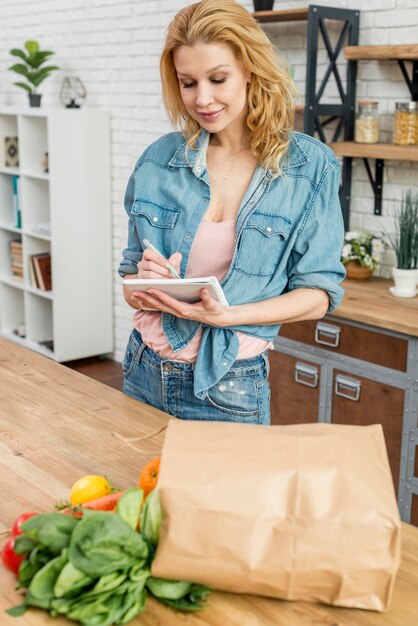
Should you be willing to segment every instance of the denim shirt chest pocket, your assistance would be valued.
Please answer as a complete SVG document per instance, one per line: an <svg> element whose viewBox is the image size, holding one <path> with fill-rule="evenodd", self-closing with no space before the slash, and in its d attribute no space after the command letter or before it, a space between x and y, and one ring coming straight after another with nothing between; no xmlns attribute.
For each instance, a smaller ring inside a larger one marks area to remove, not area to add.
<svg viewBox="0 0 418 626"><path fill-rule="evenodd" d="M289 237L292 225L289 218L260 212L254 212L249 217L242 231L236 262L236 269L248 275L271 276L275 271L286 246L286 243Z"/></svg>
<svg viewBox="0 0 418 626"><path fill-rule="evenodd" d="M138 197L134 202L131 211L132 215L137 221L137 230L141 235L141 239L148 239L159 249L163 249L167 247L179 214L178 208L155 203Z"/></svg>

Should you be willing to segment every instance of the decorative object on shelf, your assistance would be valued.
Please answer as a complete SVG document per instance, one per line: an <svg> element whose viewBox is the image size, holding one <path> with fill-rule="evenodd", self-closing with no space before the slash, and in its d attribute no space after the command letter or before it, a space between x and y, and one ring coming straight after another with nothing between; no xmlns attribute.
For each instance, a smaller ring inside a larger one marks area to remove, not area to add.
<svg viewBox="0 0 418 626"><path fill-rule="evenodd" d="M48 152L45 152L44 155L44 159L43 157L42 164L44 173L48 173L49 171L49 159Z"/></svg>
<svg viewBox="0 0 418 626"><path fill-rule="evenodd" d="M19 167L18 136L6 136L1 139L2 146L1 149L1 165L5 167Z"/></svg>
<svg viewBox="0 0 418 626"><path fill-rule="evenodd" d="M260 11L265 11L272 10L274 5L274 0L253 0L254 10L255 12Z"/></svg>
<svg viewBox="0 0 418 626"><path fill-rule="evenodd" d="M358 101L358 111L355 122L355 141L358 143L368 143L366 144L378 143L379 139L379 128L378 105L378 101L368 100Z"/></svg>
<svg viewBox="0 0 418 626"><path fill-rule="evenodd" d="M411 101L409 102L397 102L396 104L393 135L393 143L400 145L414 145L418 144L418 102Z"/></svg>
<svg viewBox="0 0 418 626"><path fill-rule="evenodd" d="M63 80L60 92L60 99L62 104L67 108L80 108L84 102L87 95L87 90L79 77L65 77Z"/></svg>
<svg viewBox="0 0 418 626"><path fill-rule="evenodd" d="M391 288L391 293L396 296L403 297L413 297L417 294L418 278L418 193L414 194L410 188L406 193L402 195L402 201L397 216L394 235L387 234L390 243L396 255L397 261L397 266L392 268L392 272L395 284L394 288Z"/></svg>
<svg viewBox="0 0 418 626"><path fill-rule="evenodd" d="M29 102L31 107L40 107L41 95L37 93L37 89L42 82L48 77L51 72L60 69L58 66L49 66L41 67L54 52L50 51L41 51L38 42L34 40L27 40L24 45L26 51L19 49L13 49L9 51L11 55L19 58L24 62L15 64L8 69L22 75L26 79L29 84L21 82L13 83L26 90L29 95Z"/></svg>
<svg viewBox="0 0 418 626"><path fill-rule="evenodd" d="M369 231L365 229L360 229L357 231L350 231L345 234L341 258L342 263L344 264L347 272L347 277L360 280L367 280L373 273L374 269L378 267L381 261L383 252L386 244L382 239L375 236Z"/></svg>

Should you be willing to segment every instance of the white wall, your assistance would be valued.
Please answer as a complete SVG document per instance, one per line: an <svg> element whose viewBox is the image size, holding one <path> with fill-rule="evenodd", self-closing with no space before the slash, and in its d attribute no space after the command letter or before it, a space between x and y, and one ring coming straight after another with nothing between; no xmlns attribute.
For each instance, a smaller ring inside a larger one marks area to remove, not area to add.
<svg viewBox="0 0 418 626"><path fill-rule="evenodd" d="M170 129L161 104L158 63L166 28L173 15L189 2L185 0L117 0L48 0L0 0L0 104L26 105L27 94L12 84L18 76L6 70L15 61L7 52L14 47L21 47L26 39L37 39L43 48L55 51L54 61L61 69L53 74L41 87L44 106L59 106L59 92L63 76L76 75L82 79L88 90L87 106L105 108L111 112L113 254L114 288L115 358L121 361L130 327L130 311L121 298L119 281L116 271L126 239L126 219L122 202L127 179L138 156L149 143ZM316 4L361 10L360 27L360 45L418 43L418 0L369 0L367 4L358 0L319 0ZM418 187L418 164L389 162L385 164L383 217L373 217L373 195L362 160L354 161L351 210L351 226L364 226L379 234L384 229L393 230L392 218L404 190L411 186ZM373 98L379 100L379 110L382 115L382 139L389 141L395 101L411 99L398 65L394 62L359 63L357 98ZM295 79L302 103L304 97L306 23L264 25L266 30L295 69ZM301 8L307 5L303 0L285 1L276 0L274 8ZM251 10L252 2L246 0L241 3Z"/></svg>

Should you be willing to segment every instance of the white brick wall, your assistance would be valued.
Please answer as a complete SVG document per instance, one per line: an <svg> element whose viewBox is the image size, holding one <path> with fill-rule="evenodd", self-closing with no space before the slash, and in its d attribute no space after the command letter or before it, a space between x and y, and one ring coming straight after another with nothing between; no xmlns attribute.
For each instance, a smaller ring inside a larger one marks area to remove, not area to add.
<svg viewBox="0 0 418 626"><path fill-rule="evenodd" d="M61 68L42 85L43 106L58 106L62 77L75 74L83 80L88 90L87 106L106 108L111 113L113 255L115 359L121 360L130 328L130 311L121 298L120 282L116 271L126 236L126 220L122 201L127 179L138 156L148 144L170 129L161 103L158 64L166 27L174 14L189 2L182 0L74 0L70 3L66 0L0 0L0 104L26 105L27 94L13 85L16 76L6 70L14 62L7 52L13 47L21 47L24 41L31 38L39 40L43 48L56 51L54 60ZM361 10L360 27L360 45L418 43L418 0L369 0L367 4L358 0L319 0L316 4ZM364 226L377 233L384 229L393 230L393 217L403 191L409 187L418 188L418 163L385 163L383 217L373 216L373 195L362 160L354 160L351 211L351 227ZM357 97L377 98L382 119L383 139L390 140L392 113L396 101L411 99L397 63L359 63ZM306 23L264 25L266 30L295 69L295 80L302 100L304 95ZM275 1L275 8L301 8L308 4L301 0ZM246 0L241 3L251 10L253 2Z"/></svg>

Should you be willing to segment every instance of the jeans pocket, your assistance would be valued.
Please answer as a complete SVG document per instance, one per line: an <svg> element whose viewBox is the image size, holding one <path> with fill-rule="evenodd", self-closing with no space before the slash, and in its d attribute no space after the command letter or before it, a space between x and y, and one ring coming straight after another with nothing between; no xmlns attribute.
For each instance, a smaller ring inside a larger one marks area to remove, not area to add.
<svg viewBox="0 0 418 626"><path fill-rule="evenodd" d="M258 396L256 383L253 376L242 376L238 377L224 377L215 385L209 389L207 396L208 403L219 411L225 416L224 420L257 423L259 418Z"/></svg>
<svg viewBox="0 0 418 626"><path fill-rule="evenodd" d="M138 361L145 345L138 339L138 334L134 329L130 335L125 354L122 366L123 373L125 377L129 376L134 366Z"/></svg>

